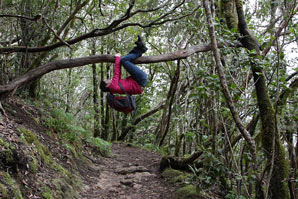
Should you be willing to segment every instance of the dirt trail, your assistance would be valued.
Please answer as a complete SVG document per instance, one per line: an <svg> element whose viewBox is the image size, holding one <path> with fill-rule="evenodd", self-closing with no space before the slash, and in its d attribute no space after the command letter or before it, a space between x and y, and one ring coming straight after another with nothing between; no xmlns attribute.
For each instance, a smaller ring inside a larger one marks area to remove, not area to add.
<svg viewBox="0 0 298 199"><path fill-rule="evenodd" d="M80 195L82 199L173 199L174 187L170 187L166 183L160 176L158 169L160 158L158 154L134 147L128 146L124 144L115 143L112 147L113 157L109 158L101 158L88 168L86 168L86 173L83 185L84 192Z"/></svg>

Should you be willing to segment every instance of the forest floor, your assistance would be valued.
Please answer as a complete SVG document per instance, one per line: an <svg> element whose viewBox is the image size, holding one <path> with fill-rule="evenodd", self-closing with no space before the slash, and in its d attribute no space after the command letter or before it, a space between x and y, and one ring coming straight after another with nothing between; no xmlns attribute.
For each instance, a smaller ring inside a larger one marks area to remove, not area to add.
<svg viewBox="0 0 298 199"><path fill-rule="evenodd" d="M112 146L112 157L108 158L99 157L93 160L94 165L92 165L87 169L86 167L84 176L83 187L84 192L81 195L82 199L98 199L96 198L107 199L174 199L173 193L175 192L175 188L173 185L169 185L161 176L159 169L160 155L143 149L131 146L128 144L114 143Z"/></svg>
<svg viewBox="0 0 298 199"><path fill-rule="evenodd" d="M159 173L160 154L125 143L113 143L111 147L111 155L104 157L97 153L92 146L86 145L80 148L83 158L76 158L74 154L66 146L59 138L58 134L52 129L44 126L41 120L42 115L38 109L34 106L26 103L21 99L16 98L1 104L5 106L0 111L0 198L6 198L54 199L58 198L77 199L174 199L177 188L174 183L170 183Z"/></svg>

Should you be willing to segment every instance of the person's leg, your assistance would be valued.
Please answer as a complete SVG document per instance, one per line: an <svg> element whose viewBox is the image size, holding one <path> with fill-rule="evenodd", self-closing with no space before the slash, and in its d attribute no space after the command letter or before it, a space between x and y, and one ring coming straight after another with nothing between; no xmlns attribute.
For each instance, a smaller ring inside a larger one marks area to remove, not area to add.
<svg viewBox="0 0 298 199"><path fill-rule="evenodd" d="M141 86L144 87L146 84L148 80L147 74L145 73L138 67L133 63L131 61L141 56L143 54L141 53L131 53L123 57L121 57L121 63L123 66L137 83Z"/></svg>
<svg viewBox="0 0 298 199"><path fill-rule="evenodd" d="M139 52L136 52L130 53L125 56L121 57L121 64L122 62L131 61L143 55L142 54L139 50Z"/></svg>

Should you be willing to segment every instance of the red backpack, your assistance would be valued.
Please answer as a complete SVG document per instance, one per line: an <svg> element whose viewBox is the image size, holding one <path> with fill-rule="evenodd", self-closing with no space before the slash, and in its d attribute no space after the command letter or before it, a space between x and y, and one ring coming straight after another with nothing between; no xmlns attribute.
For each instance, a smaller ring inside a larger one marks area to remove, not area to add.
<svg viewBox="0 0 298 199"><path fill-rule="evenodd" d="M112 93L108 93L106 97L107 101L107 102L109 105L111 107L116 110L120 112L125 112L123 113L127 114L135 110L136 110L136 104L135 97L131 95L128 94L124 89L120 82L118 83L123 92L127 95L125 96L117 96Z"/></svg>

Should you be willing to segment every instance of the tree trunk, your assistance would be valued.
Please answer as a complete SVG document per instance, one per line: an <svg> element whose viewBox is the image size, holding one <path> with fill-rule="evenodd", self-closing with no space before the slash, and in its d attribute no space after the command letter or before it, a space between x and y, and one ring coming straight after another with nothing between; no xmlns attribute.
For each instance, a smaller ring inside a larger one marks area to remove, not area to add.
<svg viewBox="0 0 298 199"><path fill-rule="evenodd" d="M288 176L288 164L285 157L284 147L280 143L280 139L278 129L275 128L275 121L276 123L274 111L271 100L268 93L268 89L266 84L266 80L261 67L258 59L256 55L252 55L251 68L253 74L257 96L257 100L262 124L262 142L265 154L270 164L273 157L273 165L272 176L270 176L270 182L269 191L271 198L276 199L284 198L285 199L289 198L288 191L285 180ZM259 56L260 54L260 50L257 41L253 35L249 31L245 19L242 2L240 0L236 0L237 17L235 16L235 12L232 9L231 11L225 2L226 1L222 1L224 8L222 9L227 9L229 13L233 13L234 17L238 18L238 28L233 24L228 24L229 27L237 28L242 36L239 40L248 50L255 50ZM263 197L261 193L257 198Z"/></svg>
<svg viewBox="0 0 298 199"><path fill-rule="evenodd" d="M105 116L103 125L103 129L102 136L101 134L102 139L107 140L109 136L109 130L110 114L110 109L108 104L106 102L105 104ZM107 79L111 78L109 76L109 71L110 67L108 65L106 75L106 79Z"/></svg>
<svg viewBox="0 0 298 199"><path fill-rule="evenodd" d="M96 64L92 64L93 83L93 97L94 115L94 137L99 137L100 135L100 131L99 110L98 93L98 88L99 88L98 84L97 75L97 71ZM92 53L94 56L96 52L96 48L95 41L93 41L92 52Z"/></svg>
<svg viewBox="0 0 298 199"><path fill-rule="evenodd" d="M158 144L159 147L161 147L167 134L169 130L171 117L172 111L172 106L174 101L175 95L176 92L179 79L180 71L180 62L178 59L177 67L174 76L172 80L170 89L167 98L167 102L169 99L168 106L168 113L166 108L164 111L164 113L162 118L160 127L157 135L156 136L156 142L154 143Z"/></svg>

